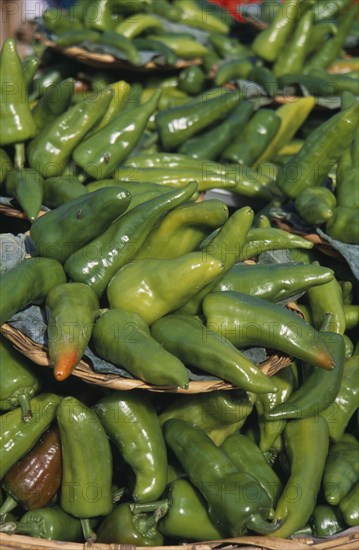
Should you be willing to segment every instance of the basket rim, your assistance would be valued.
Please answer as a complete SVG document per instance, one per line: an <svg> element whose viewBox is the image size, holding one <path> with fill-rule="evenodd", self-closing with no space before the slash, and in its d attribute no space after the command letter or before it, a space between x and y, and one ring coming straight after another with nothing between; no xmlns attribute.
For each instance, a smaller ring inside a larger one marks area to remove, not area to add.
<svg viewBox="0 0 359 550"><path fill-rule="evenodd" d="M226 550L264 550L308 550L309 546L312 550L357 550L359 545L359 526L350 528L341 533L328 537L319 538L309 536L286 539L264 536L245 536L212 541L197 542L180 545L150 547L155 550L213 550L222 548ZM82 543L57 541L12 534L0 533L0 549L5 550L45 550L93 550L144 550L149 548L148 546L144 547L125 544L88 542Z"/></svg>
<svg viewBox="0 0 359 550"><path fill-rule="evenodd" d="M175 386L161 386L147 383L135 378L127 378L112 374L106 374L96 373L91 367L89 362L82 358L71 374L86 382L107 388L118 390L124 390L141 389L154 392L179 393L185 394L202 393L223 390L231 390L238 389L238 387L221 379L215 380L190 381L189 385L186 389ZM36 364L52 368L46 346L35 342L29 337L19 330L4 322L0 327L0 333L12 343L16 349ZM269 376L288 366L292 363L292 359L288 356L282 355L271 355L268 359L259 365L260 370Z"/></svg>

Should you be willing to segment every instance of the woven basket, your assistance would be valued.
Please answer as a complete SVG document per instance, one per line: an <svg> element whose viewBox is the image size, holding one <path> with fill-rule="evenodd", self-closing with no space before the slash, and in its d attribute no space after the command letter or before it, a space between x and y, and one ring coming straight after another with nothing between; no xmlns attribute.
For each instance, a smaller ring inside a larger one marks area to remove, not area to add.
<svg viewBox="0 0 359 550"><path fill-rule="evenodd" d="M183 389L176 386L161 386L149 384L137 379L127 378L110 374L101 374L94 372L89 362L84 359L79 362L72 374L77 377L88 383L117 390L122 390L143 389L155 392L184 393L185 394L211 392L221 390L228 390L235 389L235 386L222 380L214 380L190 381L188 389ZM19 351L34 363L40 365L50 367L50 361L46 346L37 343L20 331L5 323L0 327L0 331L14 346ZM290 357L286 356L273 355L259 366L259 367L264 374L271 376L283 368L287 367L292 361Z"/></svg>
<svg viewBox="0 0 359 550"><path fill-rule="evenodd" d="M326 538L318 539L310 537L301 537L294 540L284 539L278 539L270 537L252 536L247 536L216 541L187 544L176 546L171 546L151 547L152 550L213 550L217 549L226 550L306 550L310 549L315 550L358 550L359 546L359 528L352 528L339 535ZM7 550L110 550L144 550L150 548L121 544L81 543L71 543L56 541L52 541L24 536L14 535L0 534L0 550Z"/></svg>

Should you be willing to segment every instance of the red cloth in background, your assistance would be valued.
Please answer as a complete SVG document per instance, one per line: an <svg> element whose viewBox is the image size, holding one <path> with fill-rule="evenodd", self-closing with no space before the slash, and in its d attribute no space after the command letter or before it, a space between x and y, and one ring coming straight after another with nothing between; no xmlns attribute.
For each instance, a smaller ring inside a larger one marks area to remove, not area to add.
<svg viewBox="0 0 359 550"><path fill-rule="evenodd" d="M242 17L238 11L238 6L252 4L260 4L259 0L244 0L246 1L240 0L208 0L211 2L218 5L223 8L235 19L241 22L245 22L247 20L243 17Z"/></svg>

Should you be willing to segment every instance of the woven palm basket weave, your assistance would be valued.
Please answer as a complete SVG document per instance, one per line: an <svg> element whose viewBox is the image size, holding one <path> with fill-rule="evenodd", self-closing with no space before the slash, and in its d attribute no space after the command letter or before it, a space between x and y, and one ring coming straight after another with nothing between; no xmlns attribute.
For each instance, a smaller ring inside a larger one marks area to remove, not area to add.
<svg viewBox="0 0 359 550"><path fill-rule="evenodd" d="M144 547L134 546L126 544L78 543L56 541L52 541L24 536L14 535L0 534L0 550L102 550L144 550L150 548L153 550L310 550L359 550L359 527L357 528L352 528L339 535L320 539L315 539L311 537L301 537L294 540L284 539L278 539L270 537L252 536L247 536L215 541L187 544L176 546Z"/></svg>

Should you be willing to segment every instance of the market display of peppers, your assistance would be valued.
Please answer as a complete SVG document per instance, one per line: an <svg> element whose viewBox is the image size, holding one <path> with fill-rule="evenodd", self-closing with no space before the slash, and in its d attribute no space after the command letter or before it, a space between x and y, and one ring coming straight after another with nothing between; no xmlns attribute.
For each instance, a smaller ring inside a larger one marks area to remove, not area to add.
<svg viewBox="0 0 359 550"><path fill-rule="evenodd" d="M67 10L48 8L36 25L41 37L33 41L34 54L20 58L15 39L5 38L0 54L0 203L22 214L11 221L0 212L1 236L26 233L32 252L0 270L0 324L4 328L19 313L36 304L46 323L46 348L51 369L40 368L0 334L0 533L21 534L53 540L159 546L251 536L288 538L303 534L326 538L359 525L359 308L357 261L359 239L358 98L358 59L347 37L357 39L357 6L348 0L338 0L329 7L320 0L287 0L283 3L263 2L261 27L236 24L224 9L190 0L134 2L78 0ZM149 384L152 391L111 389L79 380L76 367L89 351L117 371ZM65 53L74 45L90 53L109 54L124 62L123 72L96 68ZM233 389L193 393L190 389L195 379L225 381ZM262 370L263 355L288 358L286 367ZM308 233L328 239L327 249L315 246ZM147 60L153 60L166 71L146 71ZM278 226L278 219L288 221L291 231Z"/></svg>

